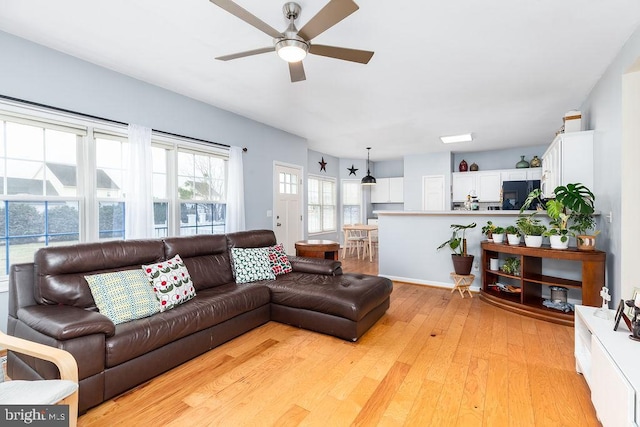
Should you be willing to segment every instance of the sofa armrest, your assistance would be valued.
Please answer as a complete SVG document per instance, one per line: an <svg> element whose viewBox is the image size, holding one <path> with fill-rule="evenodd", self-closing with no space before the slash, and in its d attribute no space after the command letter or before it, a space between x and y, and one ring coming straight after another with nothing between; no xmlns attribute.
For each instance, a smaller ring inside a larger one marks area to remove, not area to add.
<svg viewBox="0 0 640 427"><path fill-rule="evenodd" d="M53 305L33 305L18 309L18 318L28 326L37 331L58 340L65 340L100 333L110 336L115 335L115 325L105 316L97 312L94 312L71 306Z"/></svg>
<svg viewBox="0 0 640 427"><path fill-rule="evenodd" d="M342 275L341 261L330 260L319 258L314 258L294 256L287 256L292 266L294 272L330 275Z"/></svg>

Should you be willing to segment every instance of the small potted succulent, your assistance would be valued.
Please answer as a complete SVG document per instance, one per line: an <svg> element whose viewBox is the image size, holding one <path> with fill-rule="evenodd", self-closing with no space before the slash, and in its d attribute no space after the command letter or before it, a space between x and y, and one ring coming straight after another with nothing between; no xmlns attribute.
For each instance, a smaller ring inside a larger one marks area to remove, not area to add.
<svg viewBox="0 0 640 427"><path fill-rule="evenodd" d="M505 227L505 231L507 235L507 238L509 245L519 245L520 243L520 233L517 227L513 225L512 225Z"/></svg>
<svg viewBox="0 0 640 427"><path fill-rule="evenodd" d="M452 252L452 260L455 273L461 275L469 275L473 265L474 256L467 253L467 244L465 236L466 229L476 228L476 223L472 223L467 225L453 224L450 226L453 230L450 238L439 246L437 250L444 248L446 245Z"/></svg>
<svg viewBox="0 0 640 427"><path fill-rule="evenodd" d="M535 217L537 211L529 215L519 217L516 223L520 232L525 238L525 245L529 247L542 247L543 234L547 229L545 225L541 223L539 219Z"/></svg>
<svg viewBox="0 0 640 427"><path fill-rule="evenodd" d="M493 241L496 243L503 243L504 239L504 235L505 229L502 227L498 226L497 225L493 231Z"/></svg>

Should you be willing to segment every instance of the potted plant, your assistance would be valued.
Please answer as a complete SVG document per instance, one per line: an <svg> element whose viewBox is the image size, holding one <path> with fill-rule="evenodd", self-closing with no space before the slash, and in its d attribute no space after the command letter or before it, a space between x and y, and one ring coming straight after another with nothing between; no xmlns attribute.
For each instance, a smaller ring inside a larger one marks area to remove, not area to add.
<svg viewBox="0 0 640 427"><path fill-rule="evenodd" d="M516 276L519 276L520 272L519 273L520 267L520 259L515 257L509 257L505 259L505 263L502 265L501 270L506 273L509 274Z"/></svg>
<svg viewBox="0 0 640 427"><path fill-rule="evenodd" d="M517 226L521 234L525 236L525 244L529 247L540 247L542 243L543 234L547 229L545 225L541 224L539 219L535 217L537 211L529 215L521 216L516 222Z"/></svg>
<svg viewBox="0 0 640 427"><path fill-rule="evenodd" d="M508 243L511 245L519 245L520 243L520 235L519 231L517 227L513 225L511 225L505 228L505 230L507 237Z"/></svg>
<svg viewBox="0 0 640 427"><path fill-rule="evenodd" d="M559 199L551 199L546 204L547 214L550 219L549 229L542 234L549 237L551 248L556 249L567 249L569 244L569 230L568 225L570 216L567 212L566 206Z"/></svg>
<svg viewBox="0 0 640 427"><path fill-rule="evenodd" d="M451 237L437 248L438 250L448 246L452 252L452 260L455 273L461 275L469 275L473 264L474 256L467 253L467 246L465 234L466 230L472 228L476 228L476 223L472 223L467 225L452 224L450 227L453 229Z"/></svg>
<svg viewBox="0 0 640 427"><path fill-rule="evenodd" d="M569 218L572 223L568 228L576 238L578 250L595 250L595 238L600 231L596 231L592 234L586 234L590 230L595 230L596 223L593 217L595 197L588 187L581 183L571 183L564 186L559 186L554 189L555 199L564 205L569 211Z"/></svg>
<svg viewBox="0 0 640 427"><path fill-rule="evenodd" d="M486 235L487 239L489 242L493 241L493 233L497 226L493 224L492 221L487 221L487 225L483 226L481 230L484 235Z"/></svg>
<svg viewBox="0 0 640 427"><path fill-rule="evenodd" d="M499 226L496 226L493 231L493 241L496 243L503 243L504 239L504 228Z"/></svg>

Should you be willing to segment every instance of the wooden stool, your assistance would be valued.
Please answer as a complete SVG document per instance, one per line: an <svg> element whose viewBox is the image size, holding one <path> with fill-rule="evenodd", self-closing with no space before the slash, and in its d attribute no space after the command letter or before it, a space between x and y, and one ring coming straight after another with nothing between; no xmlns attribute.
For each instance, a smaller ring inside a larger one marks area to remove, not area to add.
<svg viewBox="0 0 640 427"><path fill-rule="evenodd" d="M460 275L453 272L450 274L454 281L454 286L451 292L453 293L457 288L462 298L465 298L464 292L467 292L471 298L474 298L469 288L473 281L474 281L475 275L471 274L467 275Z"/></svg>

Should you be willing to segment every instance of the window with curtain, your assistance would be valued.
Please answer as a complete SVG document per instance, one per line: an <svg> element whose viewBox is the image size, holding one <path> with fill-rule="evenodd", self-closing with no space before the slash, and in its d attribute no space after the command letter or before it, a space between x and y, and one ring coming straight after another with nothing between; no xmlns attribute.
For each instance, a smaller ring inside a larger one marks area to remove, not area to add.
<svg viewBox="0 0 640 427"><path fill-rule="evenodd" d="M124 238L126 205L123 187L127 167L128 145L127 130L124 126L51 110L27 107L18 103L1 101L0 106L0 277L7 275L11 264L33 261L34 251L45 246ZM151 156L154 228L152 237L176 236L184 234L223 233L225 224L228 165L228 149L185 138L152 133Z"/></svg>
<svg viewBox="0 0 640 427"><path fill-rule="evenodd" d="M81 200L78 192L77 155L79 143L87 132L81 128L15 117L0 115L0 190L2 197L0 204L0 275L7 274L11 264L33 261L33 255L37 249L52 244L75 243L81 240L80 214Z"/></svg>
<svg viewBox="0 0 640 427"><path fill-rule="evenodd" d="M362 186L360 180L342 180L342 224L353 224L362 223Z"/></svg>
<svg viewBox="0 0 640 427"><path fill-rule="evenodd" d="M335 231L337 227L336 220L336 180L332 178L309 176L308 179L308 234L319 233Z"/></svg>
<svg viewBox="0 0 640 427"><path fill-rule="evenodd" d="M226 193L227 159L217 155L193 150L179 149L177 165L178 175L178 194L180 201L180 235L207 234L213 234L224 233L225 229L226 209Z"/></svg>

